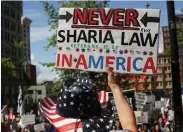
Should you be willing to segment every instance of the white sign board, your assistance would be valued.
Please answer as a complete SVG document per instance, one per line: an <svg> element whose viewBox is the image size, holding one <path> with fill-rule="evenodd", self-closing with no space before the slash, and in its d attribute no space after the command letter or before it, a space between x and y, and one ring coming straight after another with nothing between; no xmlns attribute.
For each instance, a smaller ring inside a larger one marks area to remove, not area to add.
<svg viewBox="0 0 183 132"><path fill-rule="evenodd" d="M155 108L167 107L166 106L166 101L155 101Z"/></svg>
<svg viewBox="0 0 183 132"><path fill-rule="evenodd" d="M152 104L148 103L150 104L145 104L143 107L143 111L146 112L151 111L149 110L153 110L153 108Z"/></svg>
<svg viewBox="0 0 183 132"><path fill-rule="evenodd" d="M147 103L154 103L155 101L155 95L151 95L147 96Z"/></svg>
<svg viewBox="0 0 183 132"><path fill-rule="evenodd" d="M105 66L107 65L113 68L115 72L122 73L150 74L155 74L157 67L158 39L159 30L160 10L158 9L127 9L123 8L119 9L105 8L96 9L80 8L60 8L59 13L59 18L57 34L57 43L56 66L58 68L81 69L91 71L102 72L106 71Z"/></svg>
<svg viewBox="0 0 183 132"><path fill-rule="evenodd" d="M37 131L45 131L44 123L42 123L34 125L34 130Z"/></svg>
<svg viewBox="0 0 183 132"><path fill-rule="evenodd" d="M168 115L168 117L169 121L173 121L174 119L174 111L173 110L169 110Z"/></svg>
<svg viewBox="0 0 183 132"><path fill-rule="evenodd" d="M141 114L140 116L138 111L138 116L136 116L136 118L137 124L148 123L148 112L141 112ZM136 112L136 114L137 114L137 113Z"/></svg>
<svg viewBox="0 0 183 132"><path fill-rule="evenodd" d="M135 101L136 99L135 103L136 101L136 106L137 110L142 110L147 101L147 97L145 93L137 92L135 94Z"/></svg>
<svg viewBox="0 0 183 132"><path fill-rule="evenodd" d="M34 114L30 114L28 115L24 115L22 116L20 121L22 126L23 125L35 124L35 115Z"/></svg>

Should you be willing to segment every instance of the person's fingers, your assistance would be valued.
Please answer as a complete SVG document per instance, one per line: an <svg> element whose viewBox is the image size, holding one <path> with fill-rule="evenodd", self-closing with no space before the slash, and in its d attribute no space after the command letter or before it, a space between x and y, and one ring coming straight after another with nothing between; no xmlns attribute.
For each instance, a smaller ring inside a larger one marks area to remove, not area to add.
<svg viewBox="0 0 183 132"><path fill-rule="evenodd" d="M110 67L106 67L106 71L107 71L109 75L112 75L113 73Z"/></svg>

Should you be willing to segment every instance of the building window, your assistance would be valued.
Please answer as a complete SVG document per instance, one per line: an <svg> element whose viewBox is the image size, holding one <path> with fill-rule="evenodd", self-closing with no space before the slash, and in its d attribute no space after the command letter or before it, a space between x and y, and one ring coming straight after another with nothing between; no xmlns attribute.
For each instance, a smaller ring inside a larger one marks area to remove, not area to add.
<svg viewBox="0 0 183 132"><path fill-rule="evenodd" d="M169 63L171 63L171 59L169 57L168 62Z"/></svg>
<svg viewBox="0 0 183 132"><path fill-rule="evenodd" d="M21 14L17 13L17 20L20 20L20 15Z"/></svg>
<svg viewBox="0 0 183 132"><path fill-rule="evenodd" d="M166 58L164 58L164 65L166 62Z"/></svg>
<svg viewBox="0 0 183 132"><path fill-rule="evenodd" d="M15 18L15 10L11 9L11 17Z"/></svg>
<svg viewBox="0 0 183 132"><path fill-rule="evenodd" d="M33 94L33 90L28 90L28 94Z"/></svg>
<svg viewBox="0 0 183 132"><path fill-rule="evenodd" d="M162 78L162 74L159 74L158 77L161 78Z"/></svg>
<svg viewBox="0 0 183 132"><path fill-rule="evenodd" d="M20 33L20 25L18 23L18 33Z"/></svg>
<svg viewBox="0 0 183 132"><path fill-rule="evenodd" d="M167 67L164 67L164 70L167 71Z"/></svg>
<svg viewBox="0 0 183 132"><path fill-rule="evenodd" d="M4 7L4 12L8 17L9 15L9 7L5 6Z"/></svg>
<svg viewBox="0 0 183 132"><path fill-rule="evenodd" d="M5 19L5 28L8 29L9 29L9 20L7 19Z"/></svg>
<svg viewBox="0 0 183 132"><path fill-rule="evenodd" d="M161 64L161 59L158 59L158 63Z"/></svg>
<svg viewBox="0 0 183 132"><path fill-rule="evenodd" d="M158 72L162 72L162 68L160 66L158 69Z"/></svg>
<svg viewBox="0 0 183 132"><path fill-rule="evenodd" d="M171 70L171 68L172 67L168 66L168 70Z"/></svg>
<svg viewBox="0 0 183 132"><path fill-rule="evenodd" d="M6 31L5 34L5 40L8 40L8 36Z"/></svg>
<svg viewBox="0 0 183 132"><path fill-rule="evenodd" d="M42 91L41 90L37 90L38 95L41 95L42 93Z"/></svg>
<svg viewBox="0 0 183 132"><path fill-rule="evenodd" d="M15 31L16 26L15 28L15 22L11 22L11 30L14 31Z"/></svg>
<svg viewBox="0 0 183 132"><path fill-rule="evenodd" d="M4 34L2 30L1 31L1 40L3 40L4 36Z"/></svg>
<svg viewBox="0 0 183 132"><path fill-rule="evenodd" d="M6 46L5 49L6 53L8 53L8 48Z"/></svg>
<svg viewBox="0 0 183 132"><path fill-rule="evenodd" d="M18 38L18 42L20 42L20 35Z"/></svg>
<svg viewBox="0 0 183 132"><path fill-rule="evenodd" d="M4 18L2 16L1 18L1 26L3 26L4 22Z"/></svg>
<svg viewBox="0 0 183 132"><path fill-rule="evenodd" d="M15 35L12 35L11 38L11 42L14 42L16 40Z"/></svg>
<svg viewBox="0 0 183 132"><path fill-rule="evenodd" d="M162 86L162 82L160 82L160 86Z"/></svg>
<svg viewBox="0 0 183 132"><path fill-rule="evenodd" d="M171 78L171 74L169 74L169 78Z"/></svg>

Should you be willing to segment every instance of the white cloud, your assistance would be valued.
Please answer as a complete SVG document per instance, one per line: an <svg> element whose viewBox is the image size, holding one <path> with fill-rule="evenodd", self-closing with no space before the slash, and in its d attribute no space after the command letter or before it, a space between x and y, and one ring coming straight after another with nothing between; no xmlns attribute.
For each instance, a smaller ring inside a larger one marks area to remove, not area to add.
<svg viewBox="0 0 183 132"><path fill-rule="evenodd" d="M37 79L37 83L41 83L45 81L56 81L60 78L59 77L55 72L52 72L52 69L54 68L51 68L45 67L38 63L36 60L35 56L32 54L31 55L31 63L35 65L36 65Z"/></svg>
<svg viewBox="0 0 183 132"><path fill-rule="evenodd" d="M42 27L32 27L30 33L30 35L31 43L35 43L34 42L47 39L53 35L56 31L49 31L50 26L49 28L49 26L46 26Z"/></svg>
<svg viewBox="0 0 183 132"><path fill-rule="evenodd" d="M182 13L181 10L182 9L176 9L175 12L175 14L179 14Z"/></svg>
<svg viewBox="0 0 183 132"><path fill-rule="evenodd" d="M32 53L31 56L31 61L35 61L35 57Z"/></svg>

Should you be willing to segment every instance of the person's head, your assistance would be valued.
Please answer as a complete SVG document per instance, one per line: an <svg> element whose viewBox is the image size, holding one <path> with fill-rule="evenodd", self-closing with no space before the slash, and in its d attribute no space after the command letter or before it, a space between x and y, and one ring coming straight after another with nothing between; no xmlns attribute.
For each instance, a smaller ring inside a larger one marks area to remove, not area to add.
<svg viewBox="0 0 183 132"><path fill-rule="evenodd" d="M157 124L158 122L158 120L154 120L154 122L152 123Z"/></svg>
<svg viewBox="0 0 183 132"><path fill-rule="evenodd" d="M145 125L143 125L143 130L147 130L147 126Z"/></svg>
<svg viewBox="0 0 183 132"><path fill-rule="evenodd" d="M22 131L24 132L28 132L28 129L26 128Z"/></svg>
<svg viewBox="0 0 183 132"><path fill-rule="evenodd" d="M116 128L121 128L121 125L119 121L117 121L115 125L116 125Z"/></svg>
<svg viewBox="0 0 183 132"><path fill-rule="evenodd" d="M114 127L113 125L112 130L115 130L115 126Z"/></svg>
<svg viewBox="0 0 183 132"><path fill-rule="evenodd" d="M159 128L159 125L157 123L155 126L155 130L157 131L161 130Z"/></svg>
<svg viewBox="0 0 183 132"><path fill-rule="evenodd" d="M48 111L45 111L44 107L47 107L44 102L53 102L49 105L54 106L56 106L54 113L56 115L61 118L63 118L66 120L72 119L75 120L73 124L69 129L83 129L83 131L90 131L88 125L97 131L101 131L102 130L107 131L112 129L112 126L115 120L115 118L114 107L112 98L109 97L107 92L103 91L97 92L97 88L91 79L82 78L81 79L77 79L76 81L69 80L64 82L60 88L59 93L57 97L57 100L49 97L42 98L40 101L40 111L44 113Z"/></svg>
<svg viewBox="0 0 183 132"><path fill-rule="evenodd" d="M151 127L152 132L153 131L155 130L155 126L153 124Z"/></svg>
<svg viewBox="0 0 183 132"><path fill-rule="evenodd" d="M138 129L138 131L142 131L142 127L140 126Z"/></svg>
<svg viewBox="0 0 183 132"><path fill-rule="evenodd" d="M159 118L158 123L160 124L158 125L163 125L163 118Z"/></svg>

